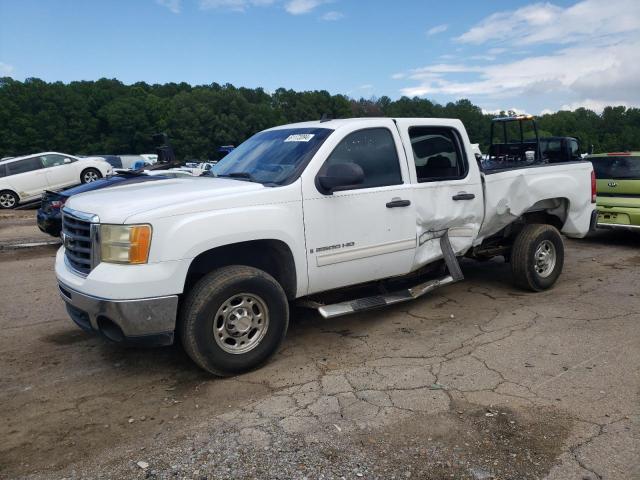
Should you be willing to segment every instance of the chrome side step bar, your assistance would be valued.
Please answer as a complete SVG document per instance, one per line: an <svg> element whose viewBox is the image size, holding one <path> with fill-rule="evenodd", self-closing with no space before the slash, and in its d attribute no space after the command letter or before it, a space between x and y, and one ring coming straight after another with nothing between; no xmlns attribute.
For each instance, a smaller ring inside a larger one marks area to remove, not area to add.
<svg viewBox="0 0 640 480"><path fill-rule="evenodd" d="M447 276L442 278L428 281L408 289L386 294L367 297L329 305L316 305L318 312L326 319L333 318L361 311L382 307L412 300L440 287L455 282L452 276Z"/></svg>
<svg viewBox="0 0 640 480"><path fill-rule="evenodd" d="M348 314L408 301L418 298L442 286L462 280L464 277L450 242L447 230L440 238L440 244L444 259L449 275L441 278L428 281L407 289L385 294L366 297L334 304L326 305L309 300L302 300L298 305L315 309L326 319L333 318Z"/></svg>

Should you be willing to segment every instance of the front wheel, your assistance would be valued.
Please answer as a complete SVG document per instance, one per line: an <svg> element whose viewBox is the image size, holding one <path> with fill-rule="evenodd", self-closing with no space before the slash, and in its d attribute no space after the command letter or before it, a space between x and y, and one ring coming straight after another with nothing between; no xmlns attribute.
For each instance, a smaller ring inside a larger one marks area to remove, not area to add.
<svg viewBox="0 0 640 480"><path fill-rule="evenodd" d="M102 176L100 172L96 169L92 168L88 168L83 171L81 175L81 183L85 184L86 183L90 183L100 179Z"/></svg>
<svg viewBox="0 0 640 480"><path fill-rule="evenodd" d="M558 230L554 226L543 224L528 224L520 231L512 247L510 260L515 283L522 288L534 291L546 290L554 285L562 271L564 259L564 247L562 238Z"/></svg>
<svg viewBox="0 0 640 480"><path fill-rule="evenodd" d="M5 190L0 192L0 209L9 209L14 208L18 205L19 201L18 196L14 192Z"/></svg>
<svg viewBox="0 0 640 480"><path fill-rule="evenodd" d="M280 284L266 272L247 266L227 266L214 271L201 279L188 294L181 309L179 324L181 340L187 353L202 369L219 376L227 376L241 373L254 368L265 362L277 350L287 332L289 317L288 301Z"/></svg>

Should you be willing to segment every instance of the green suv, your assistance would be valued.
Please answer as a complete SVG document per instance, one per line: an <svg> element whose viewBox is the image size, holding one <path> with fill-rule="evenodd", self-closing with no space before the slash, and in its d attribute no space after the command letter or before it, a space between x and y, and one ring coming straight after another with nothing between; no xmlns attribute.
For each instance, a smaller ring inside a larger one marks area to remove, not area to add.
<svg viewBox="0 0 640 480"><path fill-rule="evenodd" d="M640 152L617 152L591 155L588 159L593 165L597 182L597 193L598 227L615 227L635 229L640 230Z"/></svg>

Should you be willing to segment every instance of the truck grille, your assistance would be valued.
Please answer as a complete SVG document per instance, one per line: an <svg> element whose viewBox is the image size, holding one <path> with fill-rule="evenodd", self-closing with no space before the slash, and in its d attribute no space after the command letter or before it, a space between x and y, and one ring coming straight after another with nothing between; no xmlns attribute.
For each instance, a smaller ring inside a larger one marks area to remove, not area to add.
<svg viewBox="0 0 640 480"><path fill-rule="evenodd" d="M62 220L62 236L64 243L66 260L71 268L79 273L86 275L92 270L93 263L92 254L92 235L91 222L84 220L72 215L67 211L63 211Z"/></svg>

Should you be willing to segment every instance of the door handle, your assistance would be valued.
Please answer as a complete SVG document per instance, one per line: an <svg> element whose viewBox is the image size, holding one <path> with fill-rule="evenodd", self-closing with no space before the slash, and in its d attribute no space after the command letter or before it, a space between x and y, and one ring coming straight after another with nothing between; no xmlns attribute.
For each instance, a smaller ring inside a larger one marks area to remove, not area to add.
<svg viewBox="0 0 640 480"><path fill-rule="evenodd" d="M410 206L411 202L408 200L395 199L385 204L387 208L392 208L405 207Z"/></svg>
<svg viewBox="0 0 640 480"><path fill-rule="evenodd" d="M470 193L466 193L462 192L463 193L457 193L459 194L453 196L452 198L454 201L467 200L471 200L475 198L475 195Z"/></svg>

